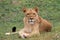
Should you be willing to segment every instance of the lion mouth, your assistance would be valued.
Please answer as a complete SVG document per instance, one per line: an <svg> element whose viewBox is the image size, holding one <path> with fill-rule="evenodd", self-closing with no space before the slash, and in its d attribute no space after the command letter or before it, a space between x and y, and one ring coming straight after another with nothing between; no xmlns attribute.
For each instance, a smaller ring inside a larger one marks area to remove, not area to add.
<svg viewBox="0 0 60 40"><path fill-rule="evenodd" d="M29 22L28 20L29 24L34 24L35 20L29 20Z"/></svg>

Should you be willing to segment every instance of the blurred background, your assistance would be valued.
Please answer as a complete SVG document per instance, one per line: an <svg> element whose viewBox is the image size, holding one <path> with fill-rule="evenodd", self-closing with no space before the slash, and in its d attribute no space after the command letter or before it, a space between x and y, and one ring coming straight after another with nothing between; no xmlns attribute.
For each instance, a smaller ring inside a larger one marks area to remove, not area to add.
<svg viewBox="0 0 60 40"><path fill-rule="evenodd" d="M60 0L0 0L0 40L22 40L24 39L18 38L18 35L16 34L17 35L5 36L4 33L9 32L11 31L12 27L16 26L17 30L17 31L21 29L21 27L22 29L24 25L23 20L24 14L22 10L25 6L27 8L31 8L38 7L39 9L39 16L40 16L45 19L50 21L52 24L53 25L52 32L48 33L44 33L42 34L38 37L34 37L27 39L24 40L28 40L60 40ZM47 34L48 34L48 35L47 36Z"/></svg>

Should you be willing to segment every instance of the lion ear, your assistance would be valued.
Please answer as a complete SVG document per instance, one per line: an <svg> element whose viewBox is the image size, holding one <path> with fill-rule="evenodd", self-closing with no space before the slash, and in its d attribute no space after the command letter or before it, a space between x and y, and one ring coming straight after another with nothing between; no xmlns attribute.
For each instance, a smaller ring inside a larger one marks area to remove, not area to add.
<svg viewBox="0 0 60 40"><path fill-rule="evenodd" d="M34 9L37 13L38 11L38 7L35 7Z"/></svg>
<svg viewBox="0 0 60 40"><path fill-rule="evenodd" d="M27 10L28 9L24 7L23 10L23 12L26 12Z"/></svg>

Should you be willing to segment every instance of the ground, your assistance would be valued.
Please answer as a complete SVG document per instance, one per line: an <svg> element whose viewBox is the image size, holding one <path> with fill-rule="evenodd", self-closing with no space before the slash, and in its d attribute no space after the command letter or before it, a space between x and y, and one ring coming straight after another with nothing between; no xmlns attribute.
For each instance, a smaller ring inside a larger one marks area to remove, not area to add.
<svg viewBox="0 0 60 40"><path fill-rule="evenodd" d="M60 40L60 0L0 0L0 40ZM5 35L6 32L11 32L12 28L12 27L16 26L17 30L17 31L23 28L24 25L23 20L24 14L22 10L24 7L31 8L38 7L39 9L39 16L40 16L45 19L50 21L52 23L53 27L52 26L52 31L47 33L48 32L42 33L38 36L34 36L30 38L25 39L19 38L18 34L16 34L8 36Z"/></svg>

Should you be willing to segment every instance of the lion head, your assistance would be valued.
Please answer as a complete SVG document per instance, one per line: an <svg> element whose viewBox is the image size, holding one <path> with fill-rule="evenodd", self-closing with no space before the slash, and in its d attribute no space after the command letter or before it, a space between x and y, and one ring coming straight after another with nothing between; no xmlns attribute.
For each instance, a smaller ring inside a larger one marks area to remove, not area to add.
<svg viewBox="0 0 60 40"><path fill-rule="evenodd" d="M25 13L25 17L27 17L28 21L28 23L33 24L37 21L38 13L38 8L37 7L35 8L32 9L32 8L27 9L29 8L24 8L23 11Z"/></svg>

